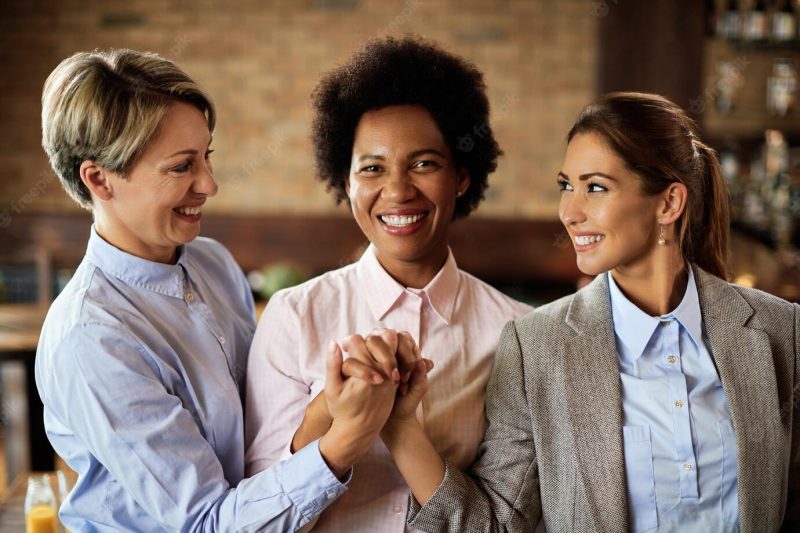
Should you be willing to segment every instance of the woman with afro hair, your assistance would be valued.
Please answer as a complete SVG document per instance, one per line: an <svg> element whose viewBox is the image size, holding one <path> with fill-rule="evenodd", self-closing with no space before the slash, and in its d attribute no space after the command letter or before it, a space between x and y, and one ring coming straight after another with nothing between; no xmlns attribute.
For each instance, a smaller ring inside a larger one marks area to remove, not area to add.
<svg viewBox="0 0 800 533"><path fill-rule="evenodd" d="M246 468L250 475L282 460L322 434L332 423L323 394L326 355L365 341L373 353L381 351L370 332L383 328L402 332L399 338L413 341L434 364L428 375L429 390L416 413L432 443L448 461L463 468L472 464L485 430L484 395L499 335L505 323L532 310L458 268L448 245L448 228L455 219L466 216L479 205L501 152L489 123L489 108L483 76L474 65L422 39L412 38L381 38L367 42L347 63L324 76L313 93L313 139L318 176L339 202L346 201L370 245L357 262L273 295L261 319L250 352L247 389ZM314 527L324 531L405 531L409 489L380 439L354 467L347 492L325 510ZM404 394L411 368L404 365L373 377L375 382L403 382L398 389ZM397 337L383 333L383 351L395 354Z"/></svg>

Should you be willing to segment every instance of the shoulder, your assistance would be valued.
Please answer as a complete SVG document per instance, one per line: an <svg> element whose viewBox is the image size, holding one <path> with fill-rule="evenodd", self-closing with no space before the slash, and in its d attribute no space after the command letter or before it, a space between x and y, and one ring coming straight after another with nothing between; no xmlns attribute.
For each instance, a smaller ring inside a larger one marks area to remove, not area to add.
<svg viewBox="0 0 800 533"><path fill-rule="evenodd" d="M784 328L796 319L799 306L773 295L757 289L739 286L734 284L728 283L729 287L740 295L755 312L749 324L764 329L771 329L777 327L781 330L786 331Z"/></svg>
<svg viewBox="0 0 800 533"><path fill-rule="evenodd" d="M343 305L352 305L353 289L357 288L355 263L341 268L327 272L295 286L280 290L270 298L268 307L273 306L280 306L289 307L300 310L308 308L315 301L323 302L327 305L334 301L341 301ZM348 298L342 298L342 294L347 294Z"/></svg>
<svg viewBox="0 0 800 533"><path fill-rule="evenodd" d="M60 294L56 298L48 311L42 330L40 345L47 342L57 342L67 334L73 327L81 327L87 324L105 324L113 326L123 326L115 314L116 307L115 302L120 299L115 285L100 268L85 259Z"/></svg>
<svg viewBox="0 0 800 533"><path fill-rule="evenodd" d="M63 388L75 377L93 375L99 379L112 372L125 373L133 368L143 364L153 376L158 376L158 367L153 363L151 355L137 336L133 334L125 324L111 316L86 313L77 320L67 321L59 323L47 322L43 328L36 356L36 366L37 382L43 387L48 388L48 384Z"/></svg>
<svg viewBox="0 0 800 533"><path fill-rule="evenodd" d="M785 329L787 325L795 320L798 306L778 297L760 290L733 284L697 268L696 275L698 290L704 315L720 317L740 316L747 319L747 326L769 331L776 328L778 332Z"/></svg>
<svg viewBox="0 0 800 533"><path fill-rule="evenodd" d="M515 321L515 326L519 329L527 330L532 329L549 329L565 327L567 314L574 299L578 293L574 293L537 308L533 311Z"/></svg>

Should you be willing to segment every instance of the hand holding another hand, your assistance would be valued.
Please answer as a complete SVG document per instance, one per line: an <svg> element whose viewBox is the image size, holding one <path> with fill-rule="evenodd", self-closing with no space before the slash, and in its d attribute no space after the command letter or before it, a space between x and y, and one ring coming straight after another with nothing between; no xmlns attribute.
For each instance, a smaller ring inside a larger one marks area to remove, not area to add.
<svg viewBox="0 0 800 533"><path fill-rule="evenodd" d="M357 334L347 338L340 346L332 341L326 367L326 383L324 393L328 411L332 421L330 428L320 441L320 451L332 470L340 477L361 457L367 452L391 413L400 377L393 350L397 346L391 346L380 336L369 336L365 339ZM347 369L353 377L343 377L343 360L342 347L349 354Z"/></svg>
<svg viewBox="0 0 800 533"><path fill-rule="evenodd" d="M331 421L330 427L320 442L320 450L331 468L340 477L362 456L368 451L374 440L386 425L390 425L397 430L404 424L416 422L416 409L428 388L427 373L433 366L432 362L421 357L419 349L410 334L406 332L397 333L392 330L384 329L374 331L365 338L352 334L340 346L332 341L326 369L326 384L324 392L312 402L315 412L326 408ZM348 353L348 358L343 360L342 348Z"/></svg>

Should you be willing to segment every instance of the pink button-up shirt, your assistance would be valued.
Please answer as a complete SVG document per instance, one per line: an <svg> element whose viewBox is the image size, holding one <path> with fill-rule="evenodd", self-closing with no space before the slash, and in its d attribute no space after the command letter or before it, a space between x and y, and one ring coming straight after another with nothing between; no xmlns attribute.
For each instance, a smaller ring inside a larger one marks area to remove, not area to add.
<svg viewBox="0 0 800 533"><path fill-rule="evenodd" d="M412 333L424 356L432 359L436 365L429 375L430 386L418 413L429 437L441 455L462 468L470 467L485 431L484 395L501 329L505 323L531 311L532 307L514 300L457 267L452 254L431 282L423 290L402 287L383 269L370 246L358 262L273 295L259 322L250 353L247 377L246 421L246 470L249 476L289 456L289 445L309 403L324 387L328 341L341 341L352 333L366 335L379 326ZM321 515L314 529L324 531L404 532L409 490L383 443L379 439L365 457L355 465L348 490Z"/></svg>

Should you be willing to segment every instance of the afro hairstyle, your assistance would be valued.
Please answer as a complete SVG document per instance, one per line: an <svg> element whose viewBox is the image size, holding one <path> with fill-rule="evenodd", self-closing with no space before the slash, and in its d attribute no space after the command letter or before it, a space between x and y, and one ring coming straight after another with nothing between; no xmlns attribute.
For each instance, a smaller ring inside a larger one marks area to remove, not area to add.
<svg viewBox="0 0 800 533"><path fill-rule="evenodd" d="M498 157L502 154L489 123L489 105L482 73L471 63L443 50L434 44L417 37L411 36L400 39L387 37L367 41L345 64L326 74L320 81L312 94L314 115L312 130L317 177L335 193L337 205L347 198L346 181L349 174L356 128L363 114L369 111L397 105L419 105L427 109L436 122L453 156L457 168L466 170L470 179L469 187L456 203L454 218L467 216L480 202L488 185L488 175L496 169Z"/></svg>

